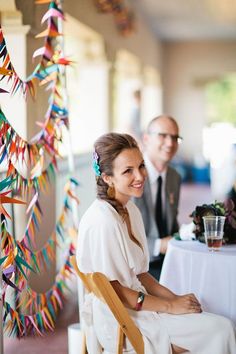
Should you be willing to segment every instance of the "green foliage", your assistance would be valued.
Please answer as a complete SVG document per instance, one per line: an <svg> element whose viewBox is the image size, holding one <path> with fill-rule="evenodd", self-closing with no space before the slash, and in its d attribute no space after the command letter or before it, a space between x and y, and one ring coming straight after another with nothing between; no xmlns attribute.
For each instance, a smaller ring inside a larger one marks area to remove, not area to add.
<svg viewBox="0 0 236 354"><path fill-rule="evenodd" d="M227 122L235 124L236 120L236 73L225 76L222 80L216 81L207 85L206 89L207 111L207 119L208 123L217 122Z"/></svg>

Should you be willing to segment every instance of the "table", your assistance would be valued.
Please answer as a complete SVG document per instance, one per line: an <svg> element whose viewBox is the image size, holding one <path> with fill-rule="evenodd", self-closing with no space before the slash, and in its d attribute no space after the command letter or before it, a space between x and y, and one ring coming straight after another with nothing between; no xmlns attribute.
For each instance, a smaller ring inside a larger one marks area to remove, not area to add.
<svg viewBox="0 0 236 354"><path fill-rule="evenodd" d="M197 241L180 241L173 239L169 242L168 250L164 261L160 279L160 283L179 295L193 292L202 304L203 310L217 314L223 315L229 318L236 324L236 245L229 245L223 246L219 252L209 252L206 245Z"/></svg>

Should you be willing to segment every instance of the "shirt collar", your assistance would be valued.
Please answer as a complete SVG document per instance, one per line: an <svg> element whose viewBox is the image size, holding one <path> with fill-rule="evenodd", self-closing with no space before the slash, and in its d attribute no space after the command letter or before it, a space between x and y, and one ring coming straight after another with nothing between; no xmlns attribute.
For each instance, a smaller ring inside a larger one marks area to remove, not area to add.
<svg viewBox="0 0 236 354"><path fill-rule="evenodd" d="M144 155L145 165L147 170L150 183L152 184L156 183L158 177L161 176L163 181L164 183L166 179L167 168L163 171L160 174L157 170L153 164L150 160L146 155Z"/></svg>

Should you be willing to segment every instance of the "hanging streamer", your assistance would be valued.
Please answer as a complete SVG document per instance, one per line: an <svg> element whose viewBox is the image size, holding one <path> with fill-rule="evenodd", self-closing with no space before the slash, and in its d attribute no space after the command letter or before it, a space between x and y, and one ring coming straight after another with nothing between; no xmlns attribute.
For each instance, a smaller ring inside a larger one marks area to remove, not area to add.
<svg viewBox="0 0 236 354"><path fill-rule="evenodd" d="M56 62L53 57L55 52L54 51L53 40L58 36L63 35L58 32L58 28L57 24L54 19L60 18L64 19L64 16L61 10L59 9L56 1L50 1L49 9L42 19L42 23L47 22L47 29L36 36L36 38L45 37L44 47L37 49L33 54L33 58L39 56L41 57L40 62L36 67L32 74L24 81L18 75L11 61L1 27L0 28L0 59L2 60L2 64L0 67L0 75L2 75L1 79L7 79L8 83L11 80L12 84L10 91L12 95L16 94L20 90L23 94L26 97L29 92L33 98L35 98L36 88L36 82L37 80L41 81L48 75L48 71L51 70L50 67L54 67ZM64 64L69 61L65 58L65 63L62 60L59 65L68 65Z"/></svg>
<svg viewBox="0 0 236 354"><path fill-rule="evenodd" d="M4 307L3 322L5 330L9 335L15 335L20 338L32 334L41 336L48 330L54 330L56 317L59 310L63 308L63 304L65 297L65 293L68 288L66 285L66 279L68 279L73 272L72 267L69 261L69 257L74 253L74 249L72 245L64 264L55 279L55 282L50 290L43 294L38 294L30 288L27 288L27 296L23 297L20 306L24 304L24 308L34 309L33 310L30 315L24 315L13 309L8 302L4 301Z"/></svg>
<svg viewBox="0 0 236 354"><path fill-rule="evenodd" d="M134 31L135 30L135 26L134 15L132 11L130 11L124 3L124 0L93 0L95 1L95 5L97 8L99 12L106 13L111 13L113 14L116 25L119 31L123 36L127 36L131 35Z"/></svg>
<svg viewBox="0 0 236 354"><path fill-rule="evenodd" d="M14 192L18 194L18 193L22 192L22 195L28 195L33 191L38 192L40 191L45 193L48 189L49 183L54 182L55 180L56 173L57 167L56 159L54 157L52 162L48 164L47 168L42 172L42 174L37 177L26 178L22 176L20 172L15 168L13 164L10 159L8 166L7 175L8 176L14 180L13 187Z"/></svg>
<svg viewBox="0 0 236 354"><path fill-rule="evenodd" d="M77 233L75 226L69 227L66 223L66 216L71 209L70 199L79 202L71 185L79 185L72 177L65 187L66 195L63 205L63 209L56 224L55 229L45 245L39 251L33 251L35 231L39 229L42 213L39 203L39 196L41 191L46 191L48 184L55 175L56 163L56 157L60 157L58 150L58 145L62 139L62 127L68 127L68 112L63 103L63 89L60 66L71 65L70 61L62 56L58 45L55 51L55 39L63 34L58 31L57 19L64 19L64 14L58 6L57 1L50 1L49 8L43 18L41 23L47 22L47 29L38 34L36 38L45 37L44 47L37 50L33 53L33 58L40 56L40 62L26 81L20 79L11 62L4 37L0 27L0 84L3 79L11 84L10 92L12 95L20 91L26 97L29 92L35 98L36 83L43 85L47 84L47 90L51 91L49 99L49 106L43 123L38 123L42 130L28 142L21 138L13 128L0 109L0 163L6 161L8 166L6 179L0 182L0 191L10 186L15 193L32 197L27 209L29 216L25 232L21 241L16 241L7 229L7 218L10 217L2 205L5 203L22 202L17 199L8 197L8 192L0 193L0 210L2 214L1 227L1 248L4 254L0 261L3 271L3 302L5 311L4 316L4 328L9 335L14 334L21 337L31 334L42 335L47 329L54 330L56 314L63 305L64 291L67 287L65 281L71 273L71 267L68 257L74 253L74 244L70 239L69 254L51 289L43 294L38 294L27 286L28 277L31 271L40 272L44 269L48 269L50 265L55 259L56 246L61 246L58 237L63 241L67 235L74 238ZM24 291L31 295L27 303L21 303L22 307L30 309L31 315L20 314L5 301L5 290L9 285L19 293ZM23 163L32 170L30 178L23 177L15 166L16 161ZM45 169L44 167L46 155L49 155L51 161ZM0 88L0 93L7 93L6 89ZM45 3L49 1L39 0L38 3ZM12 282L17 269L17 276Z"/></svg>
<svg viewBox="0 0 236 354"><path fill-rule="evenodd" d="M44 247L37 251L32 251L32 239L33 237L28 229L26 229L25 234L29 235L29 237L24 236L21 241L16 241L10 233L8 232L6 222L2 223L2 229L1 248L6 256L3 257L0 261L3 265L3 270L14 264L14 266L20 264L20 272L22 276L17 279L22 285L18 283L14 284L22 290L24 283L23 277L27 279L28 270L32 270L35 272L41 272L40 269L49 269L51 263L55 260L56 250L56 246L60 246L58 236L63 243L66 236L70 238L70 242L74 242L75 236L77 234L77 230L75 226L69 227L66 223L66 215L68 219L69 212L71 212L70 199L74 199L78 202L77 197L72 193L71 183L78 183L75 179L66 183L65 190L66 195L64 199L62 211L59 217L54 230ZM33 215L30 220L34 220ZM37 227L39 223L38 219L37 223Z"/></svg>

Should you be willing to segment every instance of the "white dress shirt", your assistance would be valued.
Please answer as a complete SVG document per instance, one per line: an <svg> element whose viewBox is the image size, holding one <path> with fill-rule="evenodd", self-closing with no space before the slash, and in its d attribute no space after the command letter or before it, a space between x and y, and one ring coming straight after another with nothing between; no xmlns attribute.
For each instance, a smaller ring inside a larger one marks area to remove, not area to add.
<svg viewBox="0 0 236 354"><path fill-rule="evenodd" d="M155 167L152 163L148 158L147 156L144 156L146 169L147 169L149 181L150 183L151 193L153 206L153 210L154 210L156 201L157 189L157 180L160 175L162 178L162 205L163 217L165 217L165 193L166 177L167 169L166 169L160 173L157 171ZM158 256L160 253L161 244L161 240L159 237L155 242L153 250L153 256Z"/></svg>

